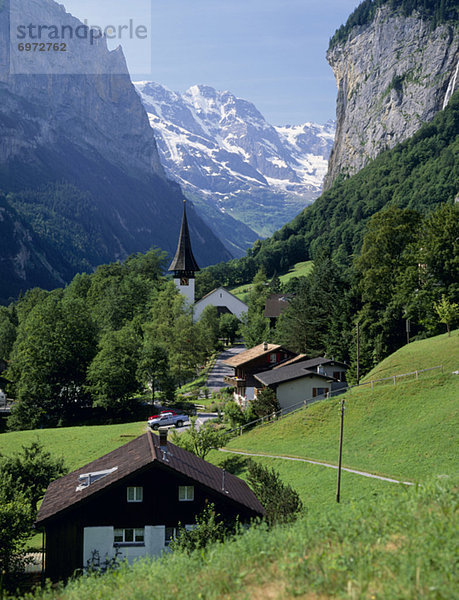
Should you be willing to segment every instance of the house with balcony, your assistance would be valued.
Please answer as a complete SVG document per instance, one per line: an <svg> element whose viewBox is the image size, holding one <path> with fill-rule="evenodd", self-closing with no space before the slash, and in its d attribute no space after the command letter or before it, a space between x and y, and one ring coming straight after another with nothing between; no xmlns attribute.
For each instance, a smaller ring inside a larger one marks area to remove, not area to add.
<svg viewBox="0 0 459 600"><path fill-rule="evenodd" d="M269 370L293 358L297 355L278 344L270 344L266 342L238 354L223 362L234 369L234 375L225 377L225 382L229 385L234 386L234 398L237 403L243 407L254 398L255 388L258 382L254 379L254 374Z"/></svg>

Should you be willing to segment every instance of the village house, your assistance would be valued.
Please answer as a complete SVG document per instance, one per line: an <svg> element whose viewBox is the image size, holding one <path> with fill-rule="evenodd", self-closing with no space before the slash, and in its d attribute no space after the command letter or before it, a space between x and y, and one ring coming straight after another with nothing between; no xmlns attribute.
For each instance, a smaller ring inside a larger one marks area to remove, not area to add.
<svg viewBox="0 0 459 600"><path fill-rule="evenodd" d="M248 306L242 301L235 296L224 287L220 287L213 290L195 303L193 309L193 320L196 322L200 317L206 306L216 306L219 316L223 314L228 313L235 315L239 319L241 319L242 315L248 311Z"/></svg>
<svg viewBox="0 0 459 600"><path fill-rule="evenodd" d="M270 369L294 357L296 354L288 350L277 344L270 344L265 342L261 344L238 354L223 362L234 369L234 376L225 376L225 382L234 387L234 400L244 408L248 402L254 398L255 388L258 382L254 379L254 374Z"/></svg>
<svg viewBox="0 0 459 600"><path fill-rule="evenodd" d="M304 354L268 371L263 371L253 375L257 383L255 387L255 397L261 389L268 387L274 390L281 409L287 410L298 406L302 403L307 403L340 393L346 389L346 375L347 365L332 359L322 357L306 360Z"/></svg>
<svg viewBox="0 0 459 600"><path fill-rule="evenodd" d="M274 293L275 294L270 294L266 300L265 305L263 316L269 320L270 325L270 329L275 329L277 321L283 312L287 310L294 295L290 294Z"/></svg>
<svg viewBox="0 0 459 600"><path fill-rule="evenodd" d="M243 523L264 514L264 509L252 491L244 481L167 441L167 430L158 436L149 431L136 439L77 470L51 483L47 490L37 516L36 527L45 532L46 576L53 580L66 579L98 557L102 562L117 555L120 560L126 559L130 562L143 556L157 556L166 551L180 524L189 528L195 523L195 517L210 503L214 504L218 513L226 520L233 521L237 518Z"/></svg>

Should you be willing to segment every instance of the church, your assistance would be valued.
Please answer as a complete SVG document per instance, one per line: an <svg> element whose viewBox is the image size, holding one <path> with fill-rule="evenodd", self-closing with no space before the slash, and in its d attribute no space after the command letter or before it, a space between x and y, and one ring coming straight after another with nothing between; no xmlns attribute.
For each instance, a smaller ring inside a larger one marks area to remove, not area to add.
<svg viewBox="0 0 459 600"><path fill-rule="evenodd" d="M186 211L186 201L184 201L184 208L178 243L176 252L168 270L174 273L174 283L182 295L186 298L188 303L193 306L193 319L196 323L206 306L215 306L220 314L227 313L233 314L240 319L243 313L247 312L248 308L246 304L240 300L225 288L221 287L212 291L202 298L197 302L195 302L195 275L200 269L194 256L192 250Z"/></svg>

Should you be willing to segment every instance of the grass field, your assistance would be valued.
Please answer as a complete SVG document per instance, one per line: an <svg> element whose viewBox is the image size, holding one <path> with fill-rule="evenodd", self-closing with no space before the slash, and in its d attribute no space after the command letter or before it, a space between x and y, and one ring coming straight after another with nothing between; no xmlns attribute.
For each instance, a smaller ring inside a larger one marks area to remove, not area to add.
<svg viewBox="0 0 459 600"><path fill-rule="evenodd" d="M450 373L459 360L456 349L459 339L459 331L450 337L443 336L410 344L381 363L380 370L376 370L368 377L399 373L436 364L445 363L444 372L436 371L420 375L418 379L402 379L395 386L391 383L376 386L374 390L367 388L354 389L346 395L317 403L275 423L260 427L231 441L227 448L238 450L307 458L337 464L339 422L339 403L344 396L346 403L343 459L344 466L412 481L420 481L432 475L452 474L457 472L457 449L459 377Z"/></svg>
<svg viewBox="0 0 459 600"><path fill-rule="evenodd" d="M284 284L294 277L307 276L311 271L313 267L313 261L306 261L304 262L300 262L294 265L286 274L279 276L280 281ZM246 303L248 295L252 286L253 285L248 283L237 286L228 288L232 293L240 299Z"/></svg>
<svg viewBox="0 0 459 600"><path fill-rule="evenodd" d="M371 479L347 472L342 473L341 504L335 502L337 470L315 465L268 458L255 459L279 471L283 480L298 490L304 505L304 515L295 523L268 531L263 527L253 528L237 539L188 556L179 553L151 561L146 560L102 577L80 578L61 591L44 592L44 597L62 600L122 599L196 600L265 600L302 598L309 600L344 598L351 600L448 599L457 597L458 580L454 565L457 542L457 448L459 377L451 373L457 369L459 332L455 331L451 337L444 335L410 344L381 363L368 377L373 379L444 363L444 372L434 371L409 380L353 390L344 396L346 400L343 465L422 484L410 487ZM230 441L226 448L252 452L309 458L337 464L340 397L318 403L274 423L260 427ZM144 431L146 423L0 434L0 449L9 454L19 445L39 437L47 449L63 456L70 468L75 468L118 446ZM213 451L207 459L244 477L246 465L244 457Z"/></svg>
<svg viewBox="0 0 459 600"><path fill-rule="evenodd" d="M8 455L20 449L22 445L28 445L32 442L38 440L44 447L48 451L57 457L63 457L68 470L74 470L119 447L145 432L146 428L146 421L132 423L97 426L85 426L12 432L0 434L0 453Z"/></svg>

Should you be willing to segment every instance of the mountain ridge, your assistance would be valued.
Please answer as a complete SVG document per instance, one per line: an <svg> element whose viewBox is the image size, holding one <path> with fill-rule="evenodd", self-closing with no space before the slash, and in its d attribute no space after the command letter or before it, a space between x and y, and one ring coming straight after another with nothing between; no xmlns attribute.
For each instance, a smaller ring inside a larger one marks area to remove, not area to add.
<svg viewBox="0 0 459 600"><path fill-rule="evenodd" d="M66 69L74 74L60 73L59 57L49 56L48 70L36 75L13 75L8 60L9 5L7 1L0 11L0 190L8 207L8 219L0 220L0 236L5 242L0 271L0 301L4 303L31 286L55 287L69 281L75 273L94 269L99 264L124 259L130 254L157 246L173 255L181 220L184 196L176 183L167 180L159 158L155 138L146 113L132 84L121 49L108 51L105 39L88 48L82 42L66 55ZM196 256L202 266L232 257L190 205L189 218ZM52 0L40 3L24 0L21 6L23 20L31 22L50 22L75 26L81 23ZM98 75L87 75L92 64Z"/></svg>
<svg viewBox="0 0 459 600"><path fill-rule="evenodd" d="M240 256L259 236L263 237L294 216L315 198L320 192L334 135L334 124L330 122L323 126L311 123L295 126L276 127L269 124L254 104L227 91L219 91L207 85L193 85L184 93L175 92L155 82L136 82L135 86L149 115L151 125L155 133L162 162L167 174L182 186L186 194L191 196L204 219L209 218L205 212L218 210L224 222L228 216L248 227L254 232L249 244L239 243L240 230L233 237L224 231L218 231L227 244L238 244ZM225 223L229 227L234 226L234 221ZM208 224L214 224L212 216Z"/></svg>

